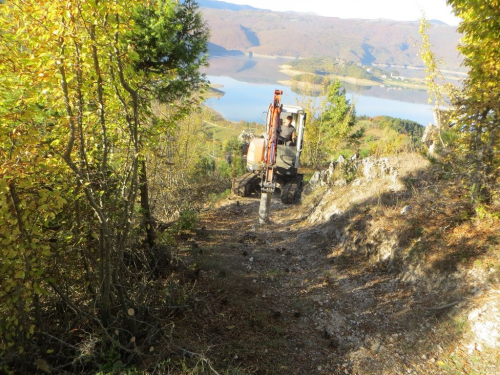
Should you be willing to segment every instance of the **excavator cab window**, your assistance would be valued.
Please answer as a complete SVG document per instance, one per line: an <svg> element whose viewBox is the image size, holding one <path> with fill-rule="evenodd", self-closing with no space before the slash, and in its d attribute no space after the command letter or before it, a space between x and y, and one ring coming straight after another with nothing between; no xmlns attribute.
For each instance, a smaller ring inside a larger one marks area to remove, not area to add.
<svg viewBox="0 0 500 375"><path fill-rule="evenodd" d="M295 144L292 140L292 135L294 131L296 137L296 131L295 126L296 120L292 113L282 112L280 118L280 122L278 132L279 132L278 139L278 144L291 146L295 146ZM292 132L287 126L287 120L288 116L292 118L291 122Z"/></svg>
<svg viewBox="0 0 500 375"><path fill-rule="evenodd" d="M282 131L283 122L283 118L280 118L279 122L278 133L278 144L280 145L284 144L284 137L281 135Z"/></svg>

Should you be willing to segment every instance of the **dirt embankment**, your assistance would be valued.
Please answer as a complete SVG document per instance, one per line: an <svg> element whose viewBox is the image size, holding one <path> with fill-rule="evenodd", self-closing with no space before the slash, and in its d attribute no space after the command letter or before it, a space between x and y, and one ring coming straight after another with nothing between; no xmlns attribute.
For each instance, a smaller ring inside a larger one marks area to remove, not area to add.
<svg viewBox="0 0 500 375"><path fill-rule="evenodd" d="M469 206L453 197L454 186L439 182L426 161L418 155L406 155L383 161L360 164L357 179L348 183L341 178L321 179L304 194L300 206L285 206L277 199L272 202L271 224L264 226L257 225L258 198L231 198L205 213L192 250L194 265L199 271L196 302L197 309L187 312L177 326L174 339L184 348L203 353L218 373L293 374L437 374L463 373L500 374L500 323L497 312L500 307L498 280L500 261L493 255L499 253L498 222L485 226L468 218Z"/></svg>

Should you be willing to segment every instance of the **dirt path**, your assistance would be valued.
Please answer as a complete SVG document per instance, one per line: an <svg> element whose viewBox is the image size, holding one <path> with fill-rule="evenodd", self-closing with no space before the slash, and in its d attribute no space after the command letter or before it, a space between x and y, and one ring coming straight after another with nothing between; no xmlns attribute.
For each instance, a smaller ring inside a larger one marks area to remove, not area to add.
<svg viewBox="0 0 500 375"><path fill-rule="evenodd" d="M267 226L258 226L255 214L258 208L258 200L240 200L241 205L233 204L224 207L204 220L213 241L209 244L214 250L214 256L222 258L220 264L226 271L228 305L232 304L237 311L234 331L244 340L236 340L234 348L238 365L249 370L254 369L259 373L315 373L327 354L328 342L311 324L315 301L309 301L308 289L318 282L317 270L311 267L311 253L297 246L296 240L302 231L298 228L294 228L290 215L293 211L274 201L272 207L273 223ZM255 340L247 336L256 334Z"/></svg>
<svg viewBox="0 0 500 375"><path fill-rule="evenodd" d="M454 347L453 343L460 331L455 320L439 318L462 301L440 308L463 291L453 290L449 294L439 295L421 291L403 283L397 274L371 264L365 256L346 255L338 251L336 242L321 235L323 227L314 227L303 220L310 208L303 206L285 206L273 198L271 224L262 227L257 224L258 199L241 198L225 201L219 208L207 212L202 216L201 229L193 248L199 272L197 302L200 309L189 313L185 317L190 326L178 328L176 340L185 347L196 348L205 353L219 373L238 374L452 374L441 366L439 358L450 354Z"/></svg>

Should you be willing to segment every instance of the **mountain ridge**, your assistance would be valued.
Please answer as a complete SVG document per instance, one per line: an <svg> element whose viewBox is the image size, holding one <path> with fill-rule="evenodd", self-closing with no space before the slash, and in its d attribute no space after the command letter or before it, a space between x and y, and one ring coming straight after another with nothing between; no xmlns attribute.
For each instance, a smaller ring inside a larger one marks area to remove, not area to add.
<svg viewBox="0 0 500 375"><path fill-rule="evenodd" d="M200 7L215 9L221 9L237 11L246 9L247 10L266 10L264 9L257 8L247 5L241 5L230 3L224 1L208 0L198 0L197 2Z"/></svg>
<svg viewBox="0 0 500 375"><path fill-rule="evenodd" d="M225 3L211 0L200 1L203 18L211 30L210 42L215 46L231 51L239 51L245 54L254 54L276 56L291 56L297 58L305 58L323 56L348 61L353 61L363 65L424 67L418 53L418 44L421 39L418 32L419 21L396 21L384 19L367 20L361 19L346 19L291 12L277 12L244 6L237 6L224 9L223 4L217 9L210 7L216 3ZM443 69L462 70L460 57L456 49L460 36L455 26L450 26L440 21L432 20L429 35L437 55L445 62Z"/></svg>

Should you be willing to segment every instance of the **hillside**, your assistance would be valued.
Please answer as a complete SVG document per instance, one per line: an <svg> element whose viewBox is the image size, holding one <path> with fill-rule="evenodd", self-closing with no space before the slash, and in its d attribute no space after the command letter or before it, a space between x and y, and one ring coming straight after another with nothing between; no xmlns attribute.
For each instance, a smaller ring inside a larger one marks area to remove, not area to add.
<svg viewBox="0 0 500 375"><path fill-rule="evenodd" d="M387 20L375 20L345 19L287 12L278 12L250 9L240 9L232 10L201 7L203 17L211 30L210 40L213 54L224 54L226 50L263 55L286 56L297 58L320 56L333 57L366 65L381 66L410 66L419 67L424 66L417 54L418 48L413 45L421 39L418 33L419 22L402 22ZM447 69L459 70L461 61L456 50L460 35L456 32L456 27L434 22L429 34L438 56L445 61Z"/></svg>
<svg viewBox="0 0 500 375"><path fill-rule="evenodd" d="M300 205L286 206L277 199L272 201L271 224L264 226L257 225L258 198L228 198L201 214L199 226L181 247L181 261L195 271L190 306L176 320L171 335L178 346L187 349L192 356L181 359L183 366L194 368L193 373L278 374L455 374L470 373L492 375L499 372L500 322L495 312L500 308L498 296L500 271L498 222L471 218L469 204L456 197L462 193L458 184L441 177L443 171L418 154L402 154L396 157L361 160L356 180L346 184L338 175L310 181ZM176 374L175 360L166 368Z"/></svg>
<svg viewBox="0 0 500 375"><path fill-rule="evenodd" d="M251 6L245 5L240 5L222 1L212 0L198 0L197 2L200 7L215 9L222 9L235 11L244 10L256 10L258 9Z"/></svg>

